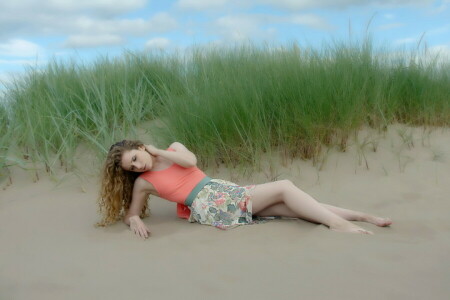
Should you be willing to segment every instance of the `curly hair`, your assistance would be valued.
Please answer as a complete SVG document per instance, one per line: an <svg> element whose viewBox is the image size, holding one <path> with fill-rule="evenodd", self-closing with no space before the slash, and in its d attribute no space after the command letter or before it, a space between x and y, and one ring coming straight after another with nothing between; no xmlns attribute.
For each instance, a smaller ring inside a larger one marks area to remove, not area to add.
<svg viewBox="0 0 450 300"><path fill-rule="evenodd" d="M135 181L139 174L139 173L124 170L121 166L121 161L122 155L125 151L132 150L144 145L141 141L135 141L123 140L123 141L113 144L108 153L103 169L101 184L100 194L98 198L99 213L102 215L102 220L95 225L98 227L103 227L114 224L116 222L128 212L131 203L133 186ZM147 217L148 199L147 199L140 215L141 218Z"/></svg>

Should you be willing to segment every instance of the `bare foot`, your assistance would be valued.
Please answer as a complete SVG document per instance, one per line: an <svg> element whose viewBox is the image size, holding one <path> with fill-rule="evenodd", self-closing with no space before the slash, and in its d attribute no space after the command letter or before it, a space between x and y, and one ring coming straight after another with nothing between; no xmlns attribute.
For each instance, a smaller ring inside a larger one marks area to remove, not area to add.
<svg viewBox="0 0 450 300"><path fill-rule="evenodd" d="M341 232L356 233L369 234L373 234L373 232L366 230L350 222L347 221L336 224L330 225L329 228L334 231Z"/></svg>
<svg viewBox="0 0 450 300"><path fill-rule="evenodd" d="M393 221L388 218L384 218L368 215L364 217L363 216L363 221L366 222L373 224L380 227L386 227L391 225Z"/></svg>

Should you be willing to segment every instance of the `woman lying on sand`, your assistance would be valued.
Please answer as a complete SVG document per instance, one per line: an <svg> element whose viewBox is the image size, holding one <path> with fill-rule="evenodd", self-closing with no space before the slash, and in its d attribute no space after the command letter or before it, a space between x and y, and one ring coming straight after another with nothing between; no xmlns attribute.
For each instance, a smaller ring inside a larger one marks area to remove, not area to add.
<svg viewBox="0 0 450 300"><path fill-rule="evenodd" d="M258 185L240 186L228 181L210 178L196 167L197 157L179 142L172 143L168 149L162 150L150 145L145 145L141 142L124 140L111 146L104 166L102 184L99 202L100 211L103 215L103 219L97 226L104 226L114 223L123 215L123 220L135 234L146 239L151 232L141 219L146 216L148 195L152 194L177 203L179 217L183 217L183 208L189 221L214 226L221 229L228 229L240 225L253 224L252 216L265 217L269 216L292 217L300 218L311 222L324 224L334 231L355 233L374 234L348 221L359 221L371 223L381 227L388 226L392 223L390 219L377 217L364 213L320 203L297 187L290 180L282 180Z"/></svg>

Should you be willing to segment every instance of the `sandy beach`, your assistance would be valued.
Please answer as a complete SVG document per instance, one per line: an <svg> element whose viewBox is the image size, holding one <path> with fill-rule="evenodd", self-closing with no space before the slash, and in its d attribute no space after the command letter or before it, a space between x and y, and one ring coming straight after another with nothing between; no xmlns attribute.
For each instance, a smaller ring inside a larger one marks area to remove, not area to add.
<svg viewBox="0 0 450 300"><path fill-rule="evenodd" d="M392 124L387 132L378 134L363 129L356 139L352 139L346 152L330 149L318 165L298 159L276 168L247 176L239 176L229 169L205 170L210 176L230 180L240 184L263 183L273 178L288 179L321 202L392 218L394 224L387 229L364 223L356 223L376 234L368 235L336 233L323 226L296 219L271 220L266 223L239 227L226 231L176 218L176 204L155 197L151 198L151 216L143 220L153 233L148 240L140 240L121 222L107 228L94 228L98 220L96 199L99 187L98 178L91 175L79 177L70 175L58 184L43 173L36 183L34 172L11 167L12 185L6 179L0 185L0 299L292 299L448 299L450 292L450 130L446 128L425 129ZM89 170L91 163L80 158L81 169ZM278 157L269 157L266 164L278 165Z"/></svg>

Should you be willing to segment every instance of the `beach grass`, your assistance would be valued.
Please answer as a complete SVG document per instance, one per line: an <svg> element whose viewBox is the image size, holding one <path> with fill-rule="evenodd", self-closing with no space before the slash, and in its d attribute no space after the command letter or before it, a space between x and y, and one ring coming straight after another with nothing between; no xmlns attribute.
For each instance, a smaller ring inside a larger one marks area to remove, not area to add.
<svg viewBox="0 0 450 300"><path fill-rule="evenodd" d="M7 161L8 139L9 139L8 132L8 127L9 119L6 110L5 106L0 103L0 181L6 175Z"/></svg>
<svg viewBox="0 0 450 300"><path fill-rule="evenodd" d="M130 58L132 55L126 55L120 60L99 59L91 66L80 65L75 62L51 62L42 70L30 69L26 75L9 86L6 93L7 102L12 115L9 130L14 136L14 141L23 152L24 156L33 161L43 162L49 171L57 165L66 165L69 169L73 167L73 158L74 152L80 142L87 142L96 152L105 155L108 145L130 133L142 120L153 119L159 100L157 93L158 80L151 79L149 74L156 76L171 76L171 72L160 67L161 60L155 58L146 60L146 70L141 69L143 57Z"/></svg>
<svg viewBox="0 0 450 300"><path fill-rule="evenodd" d="M374 50L370 40L354 44L335 42L320 49L302 48L296 44L285 47L257 47L250 45L226 49L220 48L198 49L193 52L188 68L185 83L187 95L166 94L163 107L166 125L158 136L166 143L172 140L181 140L207 158L234 166L247 163L256 166L261 162L261 154L270 151L276 151L289 158L298 157L316 160L324 146L336 146L345 151L349 136L363 126L369 126L382 130L392 123L404 123L410 125L448 126L450 121L450 65L440 65L435 61L420 61L415 53L404 52L393 55L386 50Z"/></svg>
<svg viewBox="0 0 450 300"><path fill-rule="evenodd" d="M87 144L102 160L110 144L118 140L137 137L136 130L148 121L158 119L164 125L153 128L151 134L162 148L174 141L180 141L197 154L203 166L222 164L233 167L244 165L260 168L263 153L277 153L288 159L297 157L317 160L324 146L335 146L345 152L349 136L365 125L382 130L392 123L402 123L415 126L450 126L450 65L438 59L423 59L418 50L398 51L391 49L376 49L369 38L358 42L330 42L317 49L293 44L280 46L247 44L230 47L195 47L183 53L138 53L126 52L119 58L102 57L89 64L75 61L52 61L43 68L30 68L26 74L8 85L5 94L7 109L0 108L2 138L0 148L4 153L9 149L20 149L16 153L30 161L42 163L48 172L62 165L67 171L75 167L74 152L81 143ZM5 164L6 154L0 154L0 167Z"/></svg>

